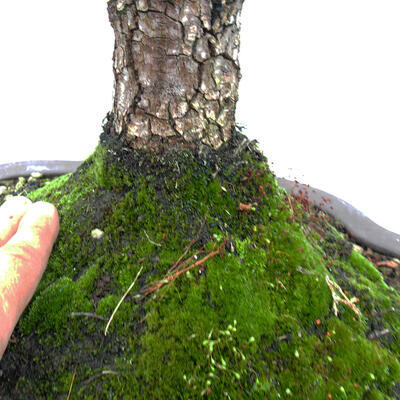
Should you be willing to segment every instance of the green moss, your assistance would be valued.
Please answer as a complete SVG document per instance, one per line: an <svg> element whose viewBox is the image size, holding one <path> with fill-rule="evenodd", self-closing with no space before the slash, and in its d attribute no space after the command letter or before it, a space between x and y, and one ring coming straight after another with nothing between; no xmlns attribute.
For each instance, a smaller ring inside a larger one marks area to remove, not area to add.
<svg viewBox="0 0 400 400"><path fill-rule="evenodd" d="M59 177L50 182L49 184L42 187L33 192L30 193L26 196L32 201L37 201L44 198L51 196L53 198L59 197L63 195L63 189L64 185L68 180L72 174L73 173L66 174Z"/></svg>
<svg viewBox="0 0 400 400"><path fill-rule="evenodd" d="M28 333L34 331L40 334L47 331L54 330L58 331L61 335L66 329L66 323L68 314L71 312L71 301L74 288L73 282L68 277L62 277L41 292L36 297L28 312L22 320L19 326L23 332Z"/></svg>
<svg viewBox="0 0 400 400"><path fill-rule="evenodd" d="M399 348L399 296L385 285L380 275L368 261L348 251L343 236L324 221L325 234L318 234L305 222L310 219L293 201L294 222L291 208L285 202L285 196L263 158L249 149L235 159L231 150L212 155L205 162L187 151L170 158L131 153L130 160L113 148L100 144L77 172L60 178L31 194L30 199L54 202L60 214L60 233L37 293L18 326L17 333L25 338L19 346L11 346L10 352L30 352L30 340L35 340L37 362L32 367L38 379L32 380L21 359L18 396L22 398L46 398L51 390L53 397L67 396L75 365L77 370L71 398L139 398L154 399L175 398L324 399L330 394L335 399L389 398L395 396L394 385L400 383ZM351 297L357 297L361 318L346 304L338 303L338 316L333 315L333 297L325 279L326 275ZM141 268L143 272L115 314L108 333L104 336L106 321L86 316L70 317L73 312L86 312L108 319ZM390 329L390 339L370 340L367 335L382 329ZM91 230L97 228L105 232L102 239L92 239ZM179 268L186 268L185 273L163 282L164 276L176 274ZM149 291L158 282L159 290Z"/></svg>
<svg viewBox="0 0 400 400"><path fill-rule="evenodd" d="M353 251L350 258L350 261L354 268L356 268L360 273L373 282L379 282L383 286L387 286L383 279L381 274L375 267L372 263L360 254L354 251Z"/></svg>

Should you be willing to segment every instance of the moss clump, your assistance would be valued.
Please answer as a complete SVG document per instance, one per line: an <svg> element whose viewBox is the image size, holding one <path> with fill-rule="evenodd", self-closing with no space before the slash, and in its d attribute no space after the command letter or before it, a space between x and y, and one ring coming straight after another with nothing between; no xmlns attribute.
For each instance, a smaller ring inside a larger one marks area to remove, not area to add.
<svg viewBox="0 0 400 400"><path fill-rule="evenodd" d="M396 398L400 381L399 348L399 295L384 284L378 272L363 257L351 252L343 236L323 217L313 220L310 213L280 189L264 158L254 146L239 149L244 137L237 133L221 150L155 155L125 150L104 133L96 150L74 174L68 174L29 194L31 200L45 200L55 204L60 214L60 233L39 288L16 330L16 343L11 344L0 366L3 372L0 396L30 399L66 397L74 376L70 399L136 398L157 399L177 398L322 399L330 396L335 399ZM338 301L338 316L333 314L333 295L327 283L326 275L357 305L360 315L347 303ZM138 281L117 310L106 337L104 330L108 319L140 270ZM92 229L100 229L105 234L97 240L91 236Z"/></svg>
<svg viewBox="0 0 400 400"><path fill-rule="evenodd" d="M376 269L372 263L360 254L354 251L353 251L350 257L350 261L353 267L358 270L359 273L373 282L378 283L386 287L386 285L380 272Z"/></svg>

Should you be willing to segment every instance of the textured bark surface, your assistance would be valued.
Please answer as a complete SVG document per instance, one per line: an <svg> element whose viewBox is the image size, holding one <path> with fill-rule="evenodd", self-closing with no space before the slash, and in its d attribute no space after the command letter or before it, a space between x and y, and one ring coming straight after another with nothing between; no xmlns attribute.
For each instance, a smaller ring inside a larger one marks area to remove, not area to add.
<svg viewBox="0 0 400 400"><path fill-rule="evenodd" d="M133 149L157 149L164 144L171 147L182 145L189 147L201 142L213 148L217 148L230 138L235 122L235 113L240 75L238 58L239 46L240 13L244 0L109 0L108 4L109 18L115 33L114 62L113 68L115 78L113 110L109 117L111 124L110 133L123 136Z"/></svg>

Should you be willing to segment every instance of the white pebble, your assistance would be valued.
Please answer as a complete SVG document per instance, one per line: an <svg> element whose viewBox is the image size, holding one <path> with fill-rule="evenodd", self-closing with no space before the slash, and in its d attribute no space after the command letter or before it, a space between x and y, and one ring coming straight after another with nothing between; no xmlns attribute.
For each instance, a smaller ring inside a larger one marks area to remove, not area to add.
<svg viewBox="0 0 400 400"><path fill-rule="evenodd" d="M96 239L100 239L104 236L104 232L99 229L95 228L97 229L92 230L91 233L92 238Z"/></svg>
<svg viewBox="0 0 400 400"><path fill-rule="evenodd" d="M353 251L357 252L358 253L362 254L363 250L363 248L362 247L355 244L353 244Z"/></svg>
<svg viewBox="0 0 400 400"><path fill-rule="evenodd" d="M40 172L33 172L29 175L33 178L40 178L44 175Z"/></svg>

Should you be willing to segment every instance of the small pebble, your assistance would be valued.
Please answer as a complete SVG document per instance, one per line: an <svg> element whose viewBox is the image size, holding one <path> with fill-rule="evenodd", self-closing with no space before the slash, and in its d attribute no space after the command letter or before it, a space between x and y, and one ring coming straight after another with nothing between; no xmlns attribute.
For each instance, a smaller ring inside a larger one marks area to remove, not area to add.
<svg viewBox="0 0 400 400"><path fill-rule="evenodd" d="M353 251L357 252L358 253L362 254L363 250L363 248L362 247L355 244L353 244Z"/></svg>
<svg viewBox="0 0 400 400"><path fill-rule="evenodd" d="M31 177L37 179L42 177L44 175L40 172L32 172L30 175Z"/></svg>
<svg viewBox="0 0 400 400"><path fill-rule="evenodd" d="M95 228L97 229L92 230L91 233L92 238L96 239L100 239L104 236L104 232L99 229Z"/></svg>

